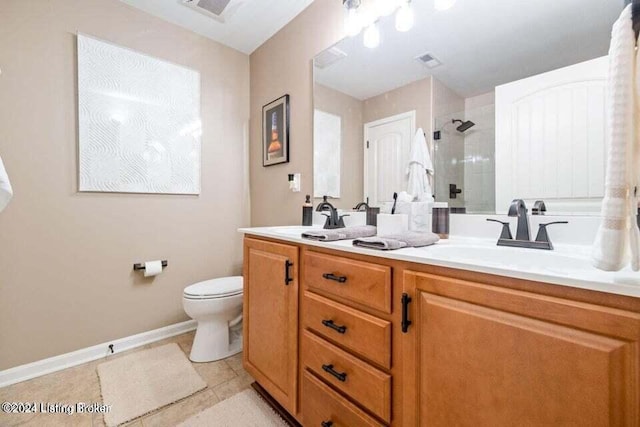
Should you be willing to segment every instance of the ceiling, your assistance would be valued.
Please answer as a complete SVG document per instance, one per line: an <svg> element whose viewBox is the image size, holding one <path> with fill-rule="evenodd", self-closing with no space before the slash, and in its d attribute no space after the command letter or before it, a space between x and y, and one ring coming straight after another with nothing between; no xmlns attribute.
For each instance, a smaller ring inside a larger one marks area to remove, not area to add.
<svg viewBox="0 0 640 427"><path fill-rule="evenodd" d="M409 32L401 33L394 29L394 15L380 20L381 45L374 49L368 49L362 45L362 35L342 40L335 46L349 55L322 70L314 68L316 81L359 99L363 100L432 75L463 97L473 96L493 90L495 86L597 57L607 55L612 25L622 10L624 0L458 0L453 8L445 11L435 11L432 0L412 0L415 13L415 25ZM413 59L428 51L443 63L440 67L429 69Z"/></svg>
<svg viewBox="0 0 640 427"><path fill-rule="evenodd" d="M289 22L310 4L314 0L232 0L224 11L233 10L233 14L223 23L183 5L180 0L120 0L123 2L151 14L245 53L249 54L266 41Z"/></svg>

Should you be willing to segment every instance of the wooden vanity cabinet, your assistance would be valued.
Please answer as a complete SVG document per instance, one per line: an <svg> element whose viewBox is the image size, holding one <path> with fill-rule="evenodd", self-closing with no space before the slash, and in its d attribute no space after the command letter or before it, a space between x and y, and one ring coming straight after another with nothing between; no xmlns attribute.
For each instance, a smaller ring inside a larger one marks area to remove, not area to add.
<svg viewBox="0 0 640 427"><path fill-rule="evenodd" d="M345 256L324 253L305 248L302 252L303 273L300 318L301 330L300 341L300 375L304 378L301 392L302 412L301 417L303 425L316 425L318 419L333 427L354 427L376 425L392 425L397 417L392 415L393 395L392 385L394 372L392 356L392 268L381 263L364 261ZM326 406L320 406L310 400L327 402Z"/></svg>
<svg viewBox="0 0 640 427"><path fill-rule="evenodd" d="M298 292L299 250L298 246L245 238L244 251L244 285L243 328L244 340L243 363L247 372L287 410L292 414L297 413L298 364Z"/></svg>
<svg viewBox="0 0 640 427"><path fill-rule="evenodd" d="M640 299L433 266L276 241L245 238L244 364L249 374L304 426L330 425L336 427L383 426L474 426L640 426Z"/></svg>
<svg viewBox="0 0 640 427"><path fill-rule="evenodd" d="M405 408L410 408L406 425L435 426L638 426L640 406L639 385L639 368L640 317L637 313L537 294L405 270L403 289L412 298L409 311L411 324L403 341L405 389Z"/></svg>

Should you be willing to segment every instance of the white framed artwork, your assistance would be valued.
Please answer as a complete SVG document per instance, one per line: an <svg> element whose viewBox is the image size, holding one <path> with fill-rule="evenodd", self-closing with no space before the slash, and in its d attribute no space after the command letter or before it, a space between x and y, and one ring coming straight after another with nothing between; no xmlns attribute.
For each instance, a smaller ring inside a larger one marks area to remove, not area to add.
<svg viewBox="0 0 640 427"><path fill-rule="evenodd" d="M200 194L201 142L202 127L200 115L200 75L197 71L165 61L82 34L78 34L78 107L79 129L79 191L98 192Z"/></svg>
<svg viewBox="0 0 640 427"><path fill-rule="evenodd" d="M320 198L325 195L334 198L340 198L340 194L341 184L340 180L341 172L341 145L342 139L341 116L314 109L314 145L314 198Z"/></svg>

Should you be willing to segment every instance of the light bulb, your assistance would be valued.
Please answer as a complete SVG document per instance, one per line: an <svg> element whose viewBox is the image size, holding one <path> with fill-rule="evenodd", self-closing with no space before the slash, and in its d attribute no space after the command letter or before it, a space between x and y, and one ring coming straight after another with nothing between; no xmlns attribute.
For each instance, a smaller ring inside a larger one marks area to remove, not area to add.
<svg viewBox="0 0 640 427"><path fill-rule="evenodd" d="M364 46L371 49L376 48L380 43L380 33L376 23L374 22L368 26L364 32L363 39Z"/></svg>
<svg viewBox="0 0 640 427"><path fill-rule="evenodd" d="M360 14L355 8L347 10L347 15L345 19L345 30L348 36L352 37L356 35L361 31L362 27L362 22Z"/></svg>
<svg viewBox="0 0 640 427"><path fill-rule="evenodd" d="M436 10L440 10L441 11L449 9L455 5L456 0L434 0L434 6Z"/></svg>
<svg viewBox="0 0 640 427"><path fill-rule="evenodd" d="M369 7L364 6L359 9L359 14L360 24L363 29L367 27L376 21L377 17L374 10Z"/></svg>
<svg viewBox="0 0 640 427"><path fill-rule="evenodd" d="M395 24L396 30L400 32L404 32L408 31L413 27L414 23L414 14L409 2L405 2L398 11L396 15Z"/></svg>

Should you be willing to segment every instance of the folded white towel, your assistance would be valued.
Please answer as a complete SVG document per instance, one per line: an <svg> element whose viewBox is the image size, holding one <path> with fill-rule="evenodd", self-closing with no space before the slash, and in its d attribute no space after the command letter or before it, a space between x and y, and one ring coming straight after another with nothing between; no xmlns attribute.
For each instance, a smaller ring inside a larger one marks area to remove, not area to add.
<svg viewBox="0 0 640 427"><path fill-rule="evenodd" d="M11 185L1 157L0 158L0 212L2 212L6 206L7 206L13 195L13 190Z"/></svg>
<svg viewBox="0 0 640 427"><path fill-rule="evenodd" d="M419 128L416 132L411 149L408 167L407 166L408 182L407 192L419 200L428 200L432 194L432 188L428 178L429 174L433 174L434 170L430 152L423 129Z"/></svg>
<svg viewBox="0 0 640 427"><path fill-rule="evenodd" d="M638 181L637 176L638 170L636 162L637 154L636 131L634 127L634 116L637 102L635 83L635 69L636 63L635 46L636 42L632 24L631 4L625 8L613 27L609 55L609 73L607 85L607 129L609 140L605 186L605 195L602 207L602 221L594 243L592 258L594 267L608 271L616 271L621 269L627 264L629 252L633 253L635 258L632 262L632 267L637 270L640 266L637 247L639 240L635 219L637 204L633 195L634 187ZM635 246L630 252L630 243Z"/></svg>

